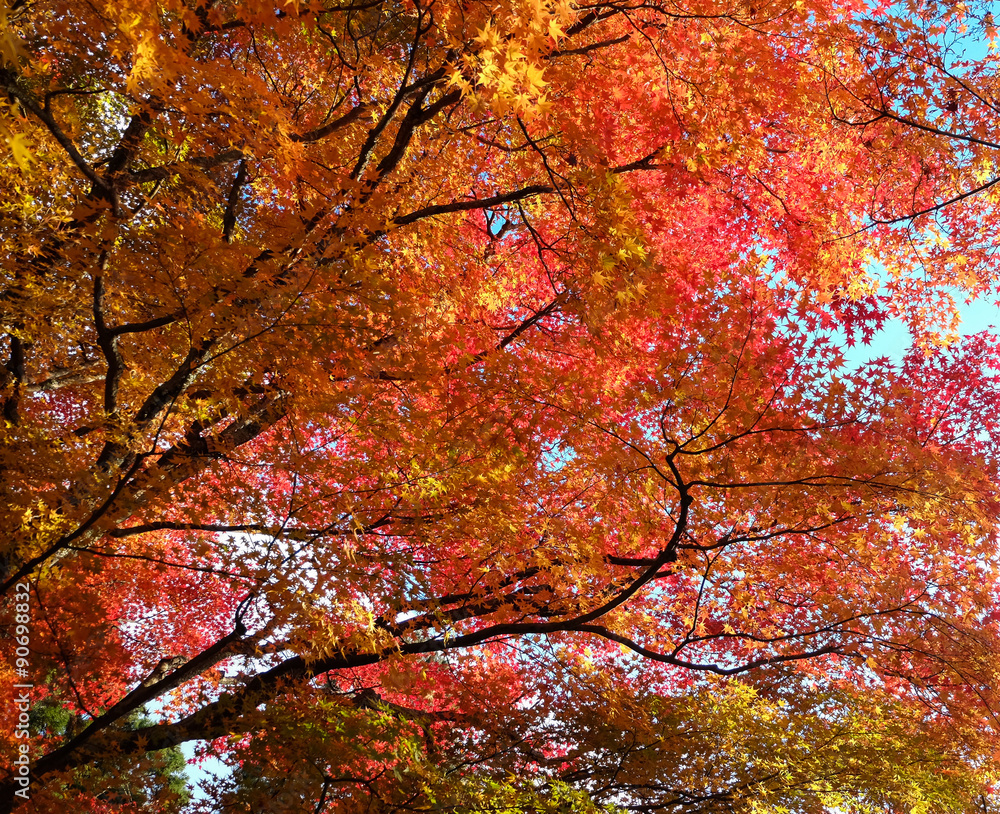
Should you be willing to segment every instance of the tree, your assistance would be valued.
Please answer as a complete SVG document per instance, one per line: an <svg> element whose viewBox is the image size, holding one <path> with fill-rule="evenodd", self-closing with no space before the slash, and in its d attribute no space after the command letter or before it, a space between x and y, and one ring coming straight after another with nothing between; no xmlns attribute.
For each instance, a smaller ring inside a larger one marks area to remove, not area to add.
<svg viewBox="0 0 1000 814"><path fill-rule="evenodd" d="M0 16L8 155L0 201L3 295L3 621L19 648L5 666L8 688L31 678L32 704L61 704L80 726L21 738L16 703L4 703L10 747L30 746L30 803L10 775L0 810L66 811L107 810L123 765L149 769L156 752L192 742L234 767L196 807L224 811L444 810L991 811L996 807L998 620L996 536L1000 341L989 333L954 342L955 296L996 294L996 56L969 51L994 30L989 8L945 2L895 6L825 0L598 2L365 0L361 3L17 0ZM845 365L844 344L867 343L887 318L905 319L918 341L903 361ZM160 720L125 726L144 707Z"/></svg>
<svg viewBox="0 0 1000 814"><path fill-rule="evenodd" d="M106 763L99 769L107 774L96 781L101 790L98 798L106 811L134 810L133 804L162 812L177 812L189 801L191 795L186 786L184 769L186 765L181 749L173 747L150 755L149 759L128 761L123 764ZM48 737L70 737L81 728L81 722L62 705L54 695L50 695L30 709L31 733ZM96 767L84 766L68 786L57 792L64 808L76 803L87 805L90 801L88 792L95 784L95 778L86 776L94 771ZM141 711L135 711L119 724L128 732L152 725L154 721ZM77 795L79 791L83 792L81 801Z"/></svg>

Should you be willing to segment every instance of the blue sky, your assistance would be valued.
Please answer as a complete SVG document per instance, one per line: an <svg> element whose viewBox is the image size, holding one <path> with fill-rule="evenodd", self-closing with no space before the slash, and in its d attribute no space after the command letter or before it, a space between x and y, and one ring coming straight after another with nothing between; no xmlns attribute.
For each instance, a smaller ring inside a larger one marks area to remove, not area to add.
<svg viewBox="0 0 1000 814"><path fill-rule="evenodd" d="M854 368L872 359L880 357L888 357L895 362L900 361L913 342L907 326L899 319L887 320L884 328L875 335L871 343L867 345L859 343L850 348L844 348L845 361L849 367ZM1000 308L993 296L987 296L959 307L961 322L958 328L961 337L1000 327Z"/></svg>

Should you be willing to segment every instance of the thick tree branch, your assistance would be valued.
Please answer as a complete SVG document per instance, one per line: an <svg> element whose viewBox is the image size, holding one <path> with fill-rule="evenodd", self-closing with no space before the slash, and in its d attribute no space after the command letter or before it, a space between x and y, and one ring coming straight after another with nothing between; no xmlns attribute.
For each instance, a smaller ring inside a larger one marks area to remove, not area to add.
<svg viewBox="0 0 1000 814"><path fill-rule="evenodd" d="M107 368L105 379L104 398L104 404L105 412L109 415L115 415L117 411L117 398L119 381L124 369L124 365L116 343L117 336L107 326L104 316L104 274L103 269L95 275L93 287L93 317L99 345L105 357ZM102 260L101 266L105 265Z"/></svg>
<svg viewBox="0 0 1000 814"><path fill-rule="evenodd" d="M292 141L304 143L312 143L323 139L355 122L371 109L370 105L362 103L357 105L345 114L321 126L302 134L294 134L290 137Z"/></svg>
<svg viewBox="0 0 1000 814"><path fill-rule="evenodd" d="M191 158L183 161L140 170L133 170L128 173L129 182L140 184L163 180L191 168L206 170L240 161L245 159L244 153L237 149L230 149L213 156L204 156Z"/></svg>
<svg viewBox="0 0 1000 814"><path fill-rule="evenodd" d="M230 244L236 223L236 210L247 175L246 160L242 159L240 163L229 194L223 220L223 239Z"/></svg>
<svg viewBox="0 0 1000 814"><path fill-rule="evenodd" d="M393 224L401 226L411 224L423 219L439 215L463 211L479 210L523 200L538 195L556 193L555 187L545 184L535 184L512 191L485 198L431 205L393 219Z"/></svg>
<svg viewBox="0 0 1000 814"><path fill-rule="evenodd" d="M19 404L26 374L25 363L24 342L19 336L12 334L7 334L10 347L8 359L5 365L6 374L4 386L11 391L3 398L3 416L12 425L17 425L19 421Z"/></svg>
<svg viewBox="0 0 1000 814"><path fill-rule="evenodd" d="M73 142L50 113L37 103L33 96L20 86L16 74L7 68L0 67L0 81L9 95L17 100L24 109L28 111L42 123L80 171L93 185L92 195L111 201L113 197L113 188L83 157Z"/></svg>

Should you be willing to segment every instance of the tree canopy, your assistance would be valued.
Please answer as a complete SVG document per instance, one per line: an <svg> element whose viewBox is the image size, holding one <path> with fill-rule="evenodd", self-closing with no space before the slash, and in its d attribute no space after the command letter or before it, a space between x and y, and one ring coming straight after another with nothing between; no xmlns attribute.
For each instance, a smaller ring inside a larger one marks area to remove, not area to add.
<svg viewBox="0 0 1000 814"><path fill-rule="evenodd" d="M0 502L5 750L14 756L0 768L0 811L179 811L178 745L229 764L187 804L202 812L888 812L996 812L1000 777L1000 605L997 551L1000 338L988 332L956 340L957 304L998 295L1000 84L990 4L944 0L343 0L15 0L0 9L0 161ZM908 325L915 343L903 360L845 361L849 346L866 347L889 319Z"/></svg>

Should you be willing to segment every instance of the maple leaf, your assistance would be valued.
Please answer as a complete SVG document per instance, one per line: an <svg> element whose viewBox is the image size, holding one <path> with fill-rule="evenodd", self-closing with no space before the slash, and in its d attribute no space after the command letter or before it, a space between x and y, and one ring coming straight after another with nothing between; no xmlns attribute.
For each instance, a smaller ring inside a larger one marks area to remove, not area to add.
<svg viewBox="0 0 1000 814"><path fill-rule="evenodd" d="M723 7L714 2L575 5L564 0L316 3L57 0L0 9L2 179L0 183L0 475L4 617L16 643L4 665L2 742L30 755L30 803L8 763L0 770L0 811L178 811L179 744L194 744L229 767L201 789L204 811L616 810L993 812L1000 767L997 721L1000 340L988 332L956 341L957 298L998 296L996 163L995 60L974 50L963 27L993 30L984 8L805 1ZM871 342L895 318L915 337L911 353L848 367L843 350ZM15 687L26 675L34 685L25 729Z"/></svg>

